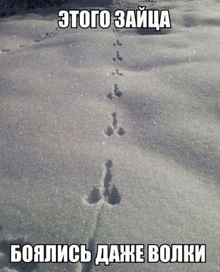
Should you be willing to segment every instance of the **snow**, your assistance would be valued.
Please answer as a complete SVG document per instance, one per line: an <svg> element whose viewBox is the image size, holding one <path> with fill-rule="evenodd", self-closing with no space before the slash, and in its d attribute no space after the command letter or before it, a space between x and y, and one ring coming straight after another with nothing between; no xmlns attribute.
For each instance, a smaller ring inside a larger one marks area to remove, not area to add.
<svg viewBox="0 0 220 272"><path fill-rule="evenodd" d="M0 99L0 142L1 146L0 165L0 216L1 220L0 241L0 271L78 271L112 271L116 272L129 271L219 271L220 219L220 169L220 146L219 65L220 61L219 40L219 1L154 1L118 1L112 8L136 8L144 5L154 8L170 10L172 28L155 32L151 30L123 29L116 32L113 26L107 29L57 29L57 11L62 8L73 9L80 6L70 2L61 6L18 13L11 17L2 18L0 22ZM7 248L11 242L20 243L21 239L23 243L40 244L110 244L145 244L145 258L147 259L147 244L207 244L207 261L202 264L167 263L111 264L107 266L88 266L77 263L17 264L10 264ZM80 8L87 8L82 1ZM109 126L112 132L106 134ZM121 58L114 61L118 54Z"/></svg>

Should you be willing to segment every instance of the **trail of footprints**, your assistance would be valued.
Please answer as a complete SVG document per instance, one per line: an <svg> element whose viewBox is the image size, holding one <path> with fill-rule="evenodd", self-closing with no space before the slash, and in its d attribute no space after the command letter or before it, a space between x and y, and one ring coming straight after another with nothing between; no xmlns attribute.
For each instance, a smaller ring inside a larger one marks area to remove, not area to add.
<svg viewBox="0 0 220 272"><path fill-rule="evenodd" d="M33 43L37 43L42 41L43 40L48 38L54 36L57 31L58 31L58 27L56 27L53 31L44 33L40 38L33 41ZM0 52L5 53L9 53L10 51L14 51L13 49L3 48ZM24 45L20 45L19 48L22 48L30 46L27 44L22 44Z"/></svg>
<svg viewBox="0 0 220 272"><path fill-rule="evenodd" d="M56 27L53 31L49 32L47 32L43 35L40 37L41 38L34 41L36 43L41 41L49 37L52 37L58 29L58 27Z"/></svg>
<svg viewBox="0 0 220 272"><path fill-rule="evenodd" d="M86 199L89 204L93 205L103 200L105 200L96 208L98 209L96 218L96 222L94 227L93 232L88 242L88 249L92 254L92 260L94 260L95 255L96 251L96 240L100 219L102 209L105 204L113 206L121 203L121 196L117 188L113 182L113 177L112 170L113 164L112 160L108 159L105 164L105 170L102 182L103 182L102 187L100 188L94 185ZM114 134L120 136L124 136L125 131L122 127L118 127L118 117L116 112L111 113L112 120L112 124L108 126L104 133L108 137ZM115 63L124 61L118 50L118 47L123 46L119 39L117 34L118 30L116 28L114 31L116 34L116 42L113 43L113 47L117 47L115 55L111 60ZM113 93L110 92L106 97L111 101L114 97L119 98L123 95L119 88L117 83L115 83L113 89ZM94 266L93 261L89 263L82 264L81 272L92 272ZM118 79L118 77L123 75L119 70L118 66L112 74L114 76Z"/></svg>
<svg viewBox="0 0 220 272"><path fill-rule="evenodd" d="M120 126L117 130L118 119L117 121L117 113L113 111L112 115L111 115L113 119L112 126L108 126L105 132L104 132L106 136L110 136L114 134L115 130L118 136L122 136L125 134L125 130L121 127ZM117 83L115 83L114 86L113 93L110 92L106 97L111 100L112 100L114 96L118 98L120 98L123 94L119 88ZM112 58L113 62L117 62L118 60L120 63L123 59L121 56L119 51L116 51L116 56L115 56ZM116 76L116 78L123 75L119 70L119 68L116 68L112 75ZM117 36L117 40L113 44L114 47L118 47L122 46L122 44ZM119 31L115 29L116 34Z"/></svg>

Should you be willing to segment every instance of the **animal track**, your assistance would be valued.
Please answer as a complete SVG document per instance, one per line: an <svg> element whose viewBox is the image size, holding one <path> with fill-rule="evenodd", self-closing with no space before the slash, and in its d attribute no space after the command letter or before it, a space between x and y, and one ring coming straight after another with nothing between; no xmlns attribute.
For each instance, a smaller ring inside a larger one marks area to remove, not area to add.
<svg viewBox="0 0 220 272"><path fill-rule="evenodd" d="M120 127L117 132L117 133L119 136L123 136L125 134L125 130L121 127Z"/></svg>
<svg viewBox="0 0 220 272"><path fill-rule="evenodd" d="M113 128L110 126L108 126L106 131L104 132L107 136L111 136L114 132Z"/></svg>
<svg viewBox="0 0 220 272"><path fill-rule="evenodd" d="M4 53L7 53L11 50L9 49L2 49L3 54Z"/></svg>
<svg viewBox="0 0 220 272"><path fill-rule="evenodd" d="M117 75L122 76L123 74L119 72L119 70L120 69L116 68L116 72L112 72L112 75Z"/></svg>
<svg viewBox="0 0 220 272"><path fill-rule="evenodd" d="M112 112L113 122L113 126L115 130L117 127L117 123L118 123L117 119L117 115L115 111L113 114Z"/></svg>
<svg viewBox="0 0 220 272"><path fill-rule="evenodd" d="M109 136L113 135L115 130L117 130L117 133L119 136L123 136L125 134L125 130L121 127L119 127L118 131L117 128L118 121L117 117L117 113L115 112L114 111L111 115L113 119L112 124L112 126L108 126L106 131L105 132L104 131L105 135Z"/></svg>
<svg viewBox="0 0 220 272"><path fill-rule="evenodd" d="M106 171L104 179L104 183L103 194L106 201L107 202L112 205L115 205L120 203L121 201L121 197L119 193L117 188L115 186L112 181L112 176L111 169L113 166L113 164L111 160L108 160L105 165L106 169Z"/></svg>
<svg viewBox="0 0 220 272"><path fill-rule="evenodd" d="M54 35L55 31L59 30L58 29L58 27L56 27L55 30L51 31L52 32L48 32L42 35L40 39L34 40L35 43L39 42L45 39ZM11 51L10 49L1 49L2 53L7 53ZM19 48L22 48L30 46L27 44L22 44L24 45L20 45Z"/></svg>
<svg viewBox="0 0 220 272"><path fill-rule="evenodd" d="M103 197L105 201L106 202L110 204L113 205L119 204L121 200L121 197L118 191L118 190L112 181L113 176L111 170L111 169L113 166L112 160L109 159L105 164L105 168L106 168L104 177L103 182L103 189L101 190L95 186L93 186L92 190L91 190L87 199L87 202L90 204L98 203Z"/></svg>
<svg viewBox="0 0 220 272"><path fill-rule="evenodd" d="M116 51L116 57L113 57L112 59L115 63L116 60L120 61L124 60L123 59L120 55L119 51Z"/></svg>
<svg viewBox="0 0 220 272"><path fill-rule="evenodd" d="M117 188L113 185L112 186L111 191L108 197L108 203L112 205L115 205L120 203L121 199L121 197L119 193Z"/></svg>
<svg viewBox="0 0 220 272"><path fill-rule="evenodd" d="M113 97L111 93L109 93L106 97L111 100Z"/></svg>
<svg viewBox="0 0 220 272"><path fill-rule="evenodd" d="M52 32L47 32L41 36L41 38L34 41L36 43L41 41L45 39L53 36L54 34L58 29L58 27L56 27L55 30L51 31Z"/></svg>
<svg viewBox="0 0 220 272"><path fill-rule="evenodd" d="M116 97L120 97L122 96L122 92L119 89L117 84L114 84L114 89L113 96L110 92L106 97L111 100L113 97L114 94ZM116 39L117 37L116 42L113 43L113 46L118 47L122 46L122 44L119 39L118 36L120 35L118 34L117 33L118 32L120 31L116 28L115 29L114 27L113 32L116 32L116 37ZM111 59L115 62L118 61L123 61L123 59L120 54L119 51L116 51L116 56ZM123 75L120 71L119 73L119 68L115 68L115 72L112 72L112 75L115 75L117 79L117 76L121 76Z"/></svg>
<svg viewBox="0 0 220 272"><path fill-rule="evenodd" d="M103 194L105 198L105 199L109 197L110 193L110 189L112 178L111 168L113 165L111 160L108 160L105 165L106 167L106 171L104 179L104 189Z"/></svg>
<svg viewBox="0 0 220 272"><path fill-rule="evenodd" d="M119 89L117 84L114 84L114 92L115 96L120 97L122 96L122 93Z"/></svg>
<svg viewBox="0 0 220 272"><path fill-rule="evenodd" d="M102 196L100 191L99 188L98 188L95 186L94 185L92 190L91 190L87 200L88 202L88 203L92 204L97 203L101 198L102 200Z"/></svg>
<svg viewBox="0 0 220 272"><path fill-rule="evenodd" d="M116 97L120 98L122 95L123 94L119 89L117 84L114 84L114 86L113 95L112 94L113 93L109 93L106 97L111 100L113 97L114 94Z"/></svg>
<svg viewBox="0 0 220 272"><path fill-rule="evenodd" d="M93 232L88 242L88 250L91 252L92 256L92 261L89 263L82 264L82 267L81 272L92 272L94 264L93 260L96 253L96 242L97 232L99 225L101 213L104 204L107 203L113 206L119 204L121 201L121 196L118 190L112 181L113 177L111 170L113 166L112 160L108 159L106 163L105 164L105 174L104 176L102 189L100 189L95 186L93 186L93 188L90 192L89 197L88 195L87 201L89 204L93 204L99 202L100 198L105 200L101 205L97 206L98 211L97 212L95 225L93 229Z"/></svg>
<svg viewBox="0 0 220 272"><path fill-rule="evenodd" d="M105 172L103 180L103 185L101 189L94 186L90 192L86 200L90 204L96 204L102 199L101 205L95 206L98 210L96 218L96 223L93 229L93 232L88 241L88 249L92 254L92 261L89 263L82 264L81 272L90 272L94 271L94 258L96 251L96 244L97 230L98 230L101 213L104 204L107 203L113 206L121 203L121 196L117 188L113 183L113 178L112 169L113 165L112 160L108 159L105 164ZM104 132L106 136L112 136L116 130L117 136L122 136L125 134L125 130L121 127L118 128L118 122L117 113L113 112L111 115L112 119L112 125L109 125ZM114 95L119 98L122 96L122 92L119 89L117 84L114 84L113 94L110 92L106 97L112 101ZM120 55L119 51L116 51L116 56L111 60L116 61L121 61L124 59ZM113 46L117 47L122 46L122 43L117 39ZM120 73L118 68L116 68L116 72L111 75L121 76L124 74ZM114 32L119 32L116 28Z"/></svg>
<svg viewBox="0 0 220 272"><path fill-rule="evenodd" d="M113 43L113 46L122 46L122 44L119 40L118 38L116 42L117 43Z"/></svg>

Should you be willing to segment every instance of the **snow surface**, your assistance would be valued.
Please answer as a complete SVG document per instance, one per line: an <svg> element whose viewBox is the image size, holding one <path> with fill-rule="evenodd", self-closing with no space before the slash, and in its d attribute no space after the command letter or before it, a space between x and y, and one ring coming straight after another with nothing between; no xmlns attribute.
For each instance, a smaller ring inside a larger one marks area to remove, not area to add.
<svg viewBox="0 0 220 272"><path fill-rule="evenodd" d="M220 1L209 0L193 1L144 1L119 1L110 8L136 8L141 5L153 8L170 10L172 28L159 31L130 29L117 31L112 26L108 29L57 29L57 12L61 7L55 7L24 12L0 20L0 145L0 174L1 178L0 189L0 272L31 271L121 272L168 271L220 271L220 118L220 73L219 27ZM188 264L168 263L114 264L97 266L66 263L28 264L10 264L9 259L9 243L54 244L87 244L93 252L96 244L144 244L147 256L147 244L207 244L207 262L203 264ZM72 9L80 6L70 2L61 8ZM80 7L85 9L87 4L82 1ZM122 60L117 59L117 51Z"/></svg>

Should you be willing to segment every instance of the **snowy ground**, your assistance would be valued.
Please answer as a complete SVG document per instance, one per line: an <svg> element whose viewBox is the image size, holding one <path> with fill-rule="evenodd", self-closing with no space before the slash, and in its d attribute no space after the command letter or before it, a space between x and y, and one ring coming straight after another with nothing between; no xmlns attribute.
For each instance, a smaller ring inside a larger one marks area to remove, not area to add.
<svg viewBox="0 0 220 272"><path fill-rule="evenodd" d="M153 4L147 1L119 2L115 7L129 8L143 6L170 10L172 29L157 33L147 30L122 30L115 32L114 26L107 29L57 29L57 12L60 8L39 9L2 18L0 22L0 153L0 252L0 272L31 271L121 272L202 271L220 271L220 98L219 89L220 53L219 49L220 1L159 1ZM98 244L160 244L207 244L207 260L205 264L150 263L101 265L96 267L70 263L24 264L9 264L9 243L52 244L90 244L91 251ZM80 5L69 3L61 7L74 9Z"/></svg>

